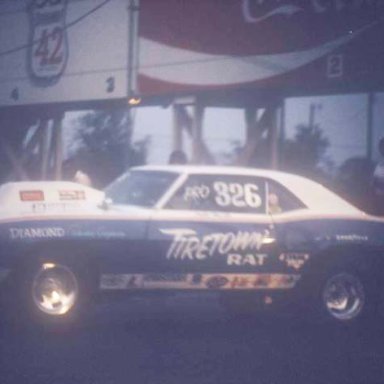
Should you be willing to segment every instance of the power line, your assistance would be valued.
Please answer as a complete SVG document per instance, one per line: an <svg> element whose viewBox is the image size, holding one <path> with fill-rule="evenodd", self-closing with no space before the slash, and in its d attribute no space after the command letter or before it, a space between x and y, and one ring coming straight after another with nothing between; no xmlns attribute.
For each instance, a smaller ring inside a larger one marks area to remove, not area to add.
<svg viewBox="0 0 384 384"><path fill-rule="evenodd" d="M158 64L136 65L132 67L133 69L152 68L161 68L181 66L190 65L202 64L206 63L223 62L233 60L232 56L222 57L211 57L199 59L191 60L176 61L172 61L165 63ZM81 21L97 11L113 0L105 0L100 4L68 24L64 25L63 30L66 30L73 26L77 24ZM29 43L1 52L0 53L0 57L1 57L27 49L39 43L41 39L37 39ZM267 69L280 70L286 70L287 68L282 64L276 63L272 63L267 60L263 59L264 60L259 59L259 66ZM126 70L125 66L124 68L118 68L115 70ZM247 59L247 57L243 57L243 59Z"/></svg>
<svg viewBox="0 0 384 384"><path fill-rule="evenodd" d="M73 26L77 24L103 7L108 3L112 1L113 0L104 0L104 1L79 17L71 22L67 24L65 24L63 30L66 30ZM41 39L36 39L30 43L26 44L10 49L6 51L0 52L0 57L1 57L27 49L35 45L36 44L38 44Z"/></svg>

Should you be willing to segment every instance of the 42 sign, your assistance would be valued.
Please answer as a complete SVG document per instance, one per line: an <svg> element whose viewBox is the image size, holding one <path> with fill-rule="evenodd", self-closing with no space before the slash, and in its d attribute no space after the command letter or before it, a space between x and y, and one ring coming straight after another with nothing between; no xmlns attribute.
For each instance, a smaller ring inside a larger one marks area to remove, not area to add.
<svg viewBox="0 0 384 384"><path fill-rule="evenodd" d="M68 57L68 46L65 22L67 0L34 0L30 9L30 26L31 30L30 34L31 46L29 53L29 65L33 78L37 80L43 80L45 85L50 82L57 81L65 69Z"/></svg>

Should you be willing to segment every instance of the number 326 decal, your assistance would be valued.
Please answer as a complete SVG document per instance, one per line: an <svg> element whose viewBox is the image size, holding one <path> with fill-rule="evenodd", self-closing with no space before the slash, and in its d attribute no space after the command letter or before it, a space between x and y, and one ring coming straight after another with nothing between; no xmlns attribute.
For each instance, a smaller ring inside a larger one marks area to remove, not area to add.
<svg viewBox="0 0 384 384"><path fill-rule="evenodd" d="M216 194L215 201L219 206L224 207L233 206L239 208L247 207L254 208L259 208L262 204L262 200L259 193L259 189L257 185L249 183L245 184L235 183L216 182L212 185Z"/></svg>

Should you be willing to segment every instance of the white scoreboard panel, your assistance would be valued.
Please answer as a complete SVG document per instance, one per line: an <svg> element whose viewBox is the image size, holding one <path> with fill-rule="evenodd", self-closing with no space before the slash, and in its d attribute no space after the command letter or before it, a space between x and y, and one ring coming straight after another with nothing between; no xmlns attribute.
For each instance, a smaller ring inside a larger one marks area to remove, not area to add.
<svg viewBox="0 0 384 384"><path fill-rule="evenodd" d="M127 97L128 81L128 38L130 29L127 0L0 0L0 106L9 106L119 99Z"/></svg>

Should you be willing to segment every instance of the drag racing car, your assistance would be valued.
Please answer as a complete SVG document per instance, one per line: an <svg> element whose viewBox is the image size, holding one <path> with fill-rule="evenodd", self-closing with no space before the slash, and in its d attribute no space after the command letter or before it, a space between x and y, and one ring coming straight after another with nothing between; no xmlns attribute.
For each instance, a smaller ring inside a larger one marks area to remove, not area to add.
<svg viewBox="0 0 384 384"><path fill-rule="evenodd" d="M16 182L0 186L0 278L2 290L12 303L18 306L18 313L27 313L29 318L45 322L68 322L86 310L95 297L118 292L133 296L147 293L216 292L228 310L234 311L245 308L256 312L275 305L299 305L300 311L315 312L319 317L343 324L350 324L376 315L381 295L383 279L384 220L363 213L321 185L303 177L275 171L230 167L202 166L145 166L131 169L102 191L71 182Z"/></svg>

